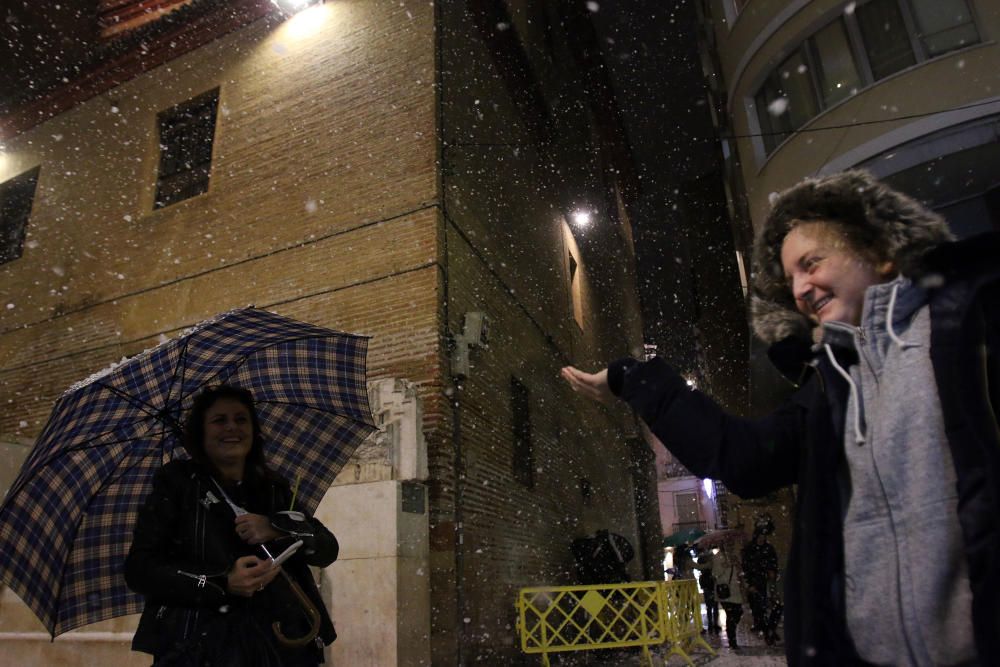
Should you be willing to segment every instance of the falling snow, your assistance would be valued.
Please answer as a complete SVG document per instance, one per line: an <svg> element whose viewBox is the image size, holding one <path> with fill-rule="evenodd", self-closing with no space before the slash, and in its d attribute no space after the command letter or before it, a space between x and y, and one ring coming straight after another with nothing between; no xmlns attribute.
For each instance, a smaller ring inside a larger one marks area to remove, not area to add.
<svg viewBox="0 0 1000 667"><path fill-rule="evenodd" d="M787 111L789 104L788 98L781 97L772 101L767 108L768 112L773 116L779 116L783 114Z"/></svg>

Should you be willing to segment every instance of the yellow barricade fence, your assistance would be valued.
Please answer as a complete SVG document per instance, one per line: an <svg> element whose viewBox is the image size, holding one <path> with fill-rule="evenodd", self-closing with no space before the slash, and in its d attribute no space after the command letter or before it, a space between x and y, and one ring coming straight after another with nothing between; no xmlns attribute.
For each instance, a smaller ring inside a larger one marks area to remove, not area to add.
<svg viewBox="0 0 1000 667"><path fill-rule="evenodd" d="M694 579L668 582L635 582L620 584L556 587L535 587L521 589L518 596L518 625L522 650L529 654L541 654L543 665L550 666L548 653L631 647L641 647L645 664L652 666L652 658L648 647L670 642L670 655L676 653L693 665L688 653L696 642L715 655L700 634L700 599Z"/></svg>
<svg viewBox="0 0 1000 667"><path fill-rule="evenodd" d="M661 644L665 639L665 613L661 608L664 598L658 582L639 582L635 583L562 587L541 587L520 589L518 600L519 627L522 650L526 653L541 653L544 667L550 666L548 652L558 652L641 646L646 663L652 665L648 646Z"/></svg>
<svg viewBox="0 0 1000 667"><path fill-rule="evenodd" d="M695 579L684 579L660 582L664 600L662 606L666 614L665 622L666 638L670 645L670 649L665 659L674 654L679 654L690 666L694 664L689 655L695 645L699 645L715 656L715 652L702 637L701 608L702 598L698 591Z"/></svg>

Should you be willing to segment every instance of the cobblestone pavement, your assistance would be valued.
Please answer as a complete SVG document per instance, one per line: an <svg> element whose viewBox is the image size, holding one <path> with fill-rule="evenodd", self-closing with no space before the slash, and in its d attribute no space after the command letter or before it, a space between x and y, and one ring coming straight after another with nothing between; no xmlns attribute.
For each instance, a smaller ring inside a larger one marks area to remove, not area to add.
<svg viewBox="0 0 1000 667"><path fill-rule="evenodd" d="M728 648L724 638L721 643L718 639L712 638L708 642L716 652L715 656L711 655L698 647L691 655L693 662L699 666L706 665L712 667L787 667L782 645L766 646L762 639L751 637L743 638L742 628L739 636L741 647L735 651ZM589 667L645 667L640 652L611 654L598 661L578 663ZM652 650L654 667L684 667L687 663L678 655L671 656L665 662L663 658L668 651L659 647L658 650ZM560 663L553 661L553 666Z"/></svg>
<svg viewBox="0 0 1000 667"><path fill-rule="evenodd" d="M739 627L737 637L740 648L735 651L729 649L725 631L720 635L703 635L716 653L714 657L699 647L691 655L693 662L699 666L706 665L710 667L787 667L783 645L780 641L776 646L767 646L761 637L749 631L750 615L746 613ZM551 654L552 667L647 667L639 650L634 649L629 651L610 651ZM653 667L686 667L687 663L677 654L664 661L668 649L661 647L652 647ZM539 656L537 663L529 661L524 664L542 664Z"/></svg>
<svg viewBox="0 0 1000 667"><path fill-rule="evenodd" d="M724 630L721 636L709 636L708 643L718 653L713 658L701 649L692 657L696 665L711 665L711 667L733 667L745 665L749 667L785 667L787 663L784 654L783 644L779 643L774 646L767 646L762 637L750 632L748 627L749 613L744 618L738 630L738 641L740 648L736 650L729 649ZM673 656L664 664L668 667L687 665L680 656Z"/></svg>

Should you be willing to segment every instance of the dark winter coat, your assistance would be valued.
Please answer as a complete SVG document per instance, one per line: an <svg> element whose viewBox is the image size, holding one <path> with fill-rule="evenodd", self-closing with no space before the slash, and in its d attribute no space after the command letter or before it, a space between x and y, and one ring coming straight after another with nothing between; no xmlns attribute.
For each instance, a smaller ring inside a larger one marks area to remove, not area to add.
<svg viewBox="0 0 1000 667"><path fill-rule="evenodd" d="M776 552L773 546L768 542L758 543L756 537L744 547L742 554L742 565L745 577L749 585L762 589L766 585L768 572L778 572L778 561Z"/></svg>
<svg viewBox="0 0 1000 667"><path fill-rule="evenodd" d="M260 554L235 534L233 509L227 504L209 474L190 460L167 463L155 476L153 490L139 512L133 540L125 565L125 576L129 587L145 596L146 604L133 641L133 649L153 654L157 659L172 655L165 663L186 665L223 664L238 667L245 665L314 665L323 660L320 642L315 642L293 651L277 644L270 624L279 619L287 637L304 636L303 618L282 575L250 598L227 594L227 573L239 556ZM305 545L282 566L307 594L322 617L319 636L325 646L337 637L308 566L324 567L335 561L340 548L335 537L317 520L307 517L308 529L314 536L302 538ZM250 475L241 489L226 489L233 501L250 512L269 516L290 507L291 495L288 485L279 479L265 479Z"/></svg>

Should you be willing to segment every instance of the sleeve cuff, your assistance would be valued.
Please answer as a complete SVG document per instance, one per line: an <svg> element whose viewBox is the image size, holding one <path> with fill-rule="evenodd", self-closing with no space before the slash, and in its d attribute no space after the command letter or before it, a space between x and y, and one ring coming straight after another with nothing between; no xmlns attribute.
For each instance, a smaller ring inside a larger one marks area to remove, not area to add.
<svg viewBox="0 0 1000 667"><path fill-rule="evenodd" d="M611 362L608 367L608 384L611 391L616 397L620 397L626 373L639 363L636 359L628 357Z"/></svg>

